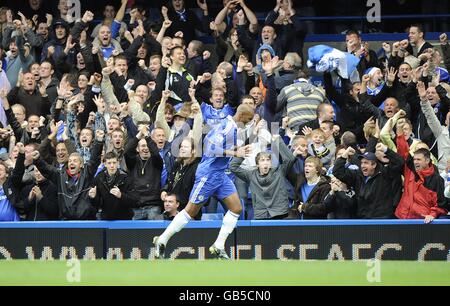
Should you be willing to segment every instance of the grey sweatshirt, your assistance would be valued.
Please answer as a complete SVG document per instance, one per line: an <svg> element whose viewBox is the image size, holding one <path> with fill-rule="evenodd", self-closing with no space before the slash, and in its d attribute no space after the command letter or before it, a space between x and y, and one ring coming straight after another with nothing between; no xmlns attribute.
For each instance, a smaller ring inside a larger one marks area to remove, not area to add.
<svg viewBox="0 0 450 306"><path fill-rule="evenodd" d="M278 140L279 145L279 149L282 161L277 168L272 168L267 175L264 176L260 174L258 169L252 170L246 170L240 167L240 166L244 160L243 158L234 158L230 165L230 170L239 178L250 184L251 187L255 220L268 219L289 213L289 207L288 190L286 187L286 174L293 165L296 159L281 139Z"/></svg>

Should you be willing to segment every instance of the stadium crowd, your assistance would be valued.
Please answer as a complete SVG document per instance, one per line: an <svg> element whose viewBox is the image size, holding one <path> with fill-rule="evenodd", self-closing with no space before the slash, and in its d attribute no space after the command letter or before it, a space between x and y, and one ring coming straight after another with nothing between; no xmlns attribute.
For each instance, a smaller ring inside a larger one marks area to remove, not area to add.
<svg viewBox="0 0 450 306"><path fill-rule="evenodd" d="M375 53L356 31L347 31L345 51L359 60L353 78L327 69L323 74L323 86L314 85L310 76L318 73L307 68L308 55L303 50L304 24L298 19L291 0L278 0L262 25L244 0L223 0L223 8L215 17L210 14L207 1L197 0L200 14L184 7L184 0L171 0L157 12L160 18L150 17L145 6L122 0L120 8L106 4L102 14L84 11L80 20L70 20L66 0L58 0L59 14L31 14L40 10L43 0L28 0L28 16L4 7L0 8L0 208L0 221L93 220L171 220L193 200L207 204L195 216L199 221L204 213L215 213L227 195L225 189L210 198L198 194L210 184L198 175L216 169L213 163L206 168L202 160L213 157L226 163L225 173L233 182L244 209L243 218L261 220L302 219L423 219L427 223L448 214L450 199L450 47L445 33L440 36L440 48L426 41L423 27L418 24L411 25L403 41L384 43L382 55ZM229 129L231 117L240 127L230 140L218 131ZM199 41L199 32L215 38L212 48Z"/></svg>

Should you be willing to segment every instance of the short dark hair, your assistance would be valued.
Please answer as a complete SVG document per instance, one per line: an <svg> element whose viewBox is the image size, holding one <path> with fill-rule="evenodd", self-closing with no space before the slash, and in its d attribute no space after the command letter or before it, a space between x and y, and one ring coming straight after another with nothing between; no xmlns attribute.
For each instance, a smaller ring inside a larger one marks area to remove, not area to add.
<svg viewBox="0 0 450 306"><path fill-rule="evenodd" d="M327 121L323 121L322 124L325 124L329 126L330 130L333 130L334 125L335 125L333 121L325 120Z"/></svg>
<svg viewBox="0 0 450 306"><path fill-rule="evenodd" d="M336 146L335 157L337 157L338 152L341 150L345 150L347 149L345 145L341 144L340 144Z"/></svg>
<svg viewBox="0 0 450 306"><path fill-rule="evenodd" d="M114 58L115 63L117 60L125 60L128 64L128 60L127 57L123 54L122 53L120 54L115 57Z"/></svg>
<svg viewBox="0 0 450 306"><path fill-rule="evenodd" d="M43 60L41 63L41 65L45 63L49 64L51 67L51 69L54 69L54 65L52 64L53 63L47 60Z"/></svg>
<svg viewBox="0 0 450 306"><path fill-rule="evenodd" d="M89 71L87 70L82 70L78 72L78 78L82 75L86 76L86 77L88 80L89 81L91 77L91 75Z"/></svg>
<svg viewBox="0 0 450 306"><path fill-rule="evenodd" d="M162 22L155 22L151 24L150 24L149 28L147 32L154 31L152 32L159 33L162 28Z"/></svg>
<svg viewBox="0 0 450 306"><path fill-rule="evenodd" d="M425 32L424 27L420 24L413 24L410 26L410 28L413 27L419 28L418 29L419 32L424 34L425 37Z"/></svg>
<svg viewBox="0 0 450 306"><path fill-rule="evenodd" d="M346 36L352 35L356 35L359 39L361 37L358 31L354 30L349 30L346 32Z"/></svg>
<svg viewBox="0 0 450 306"><path fill-rule="evenodd" d="M342 82L342 89L344 93L349 94L351 93L349 92L353 90L353 87L354 83L350 82ZM360 83L359 80L358 82L354 82L356 83Z"/></svg>
<svg viewBox="0 0 450 306"><path fill-rule="evenodd" d="M240 104L242 104L244 100L249 99L250 101L250 99L254 101L254 103L256 103L255 99L250 95L246 95L242 96L240 100Z"/></svg>
<svg viewBox="0 0 450 306"><path fill-rule="evenodd" d="M174 55L175 50L180 49L184 52L184 51L183 47L179 46L176 46L172 47L169 51L169 55L172 56Z"/></svg>
<svg viewBox="0 0 450 306"><path fill-rule="evenodd" d="M29 65L24 73L31 73L31 70L32 66L37 65L41 66L40 65L40 64L36 62L34 62L30 64Z"/></svg>
<svg viewBox="0 0 450 306"><path fill-rule="evenodd" d="M137 3L133 5L132 4L131 10L136 9L140 14L144 15L146 14L146 10L145 9L141 4Z"/></svg>
<svg viewBox="0 0 450 306"><path fill-rule="evenodd" d="M431 155L430 151L424 148L421 148L414 152L414 155L418 154L422 154L426 159L431 160Z"/></svg>
<svg viewBox="0 0 450 306"><path fill-rule="evenodd" d="M410 31L411 27L416 27L418 30L418 32L423 34L423 37L421 37L425 40L426 33L423 26L420 24L413 24L408 28L408 32ZM412 47L410 46L406 49L409 53L412 49ZM411 48L411 50L408 49Z"/></svg>
<svg viewBox="0 0 450 306"><path fill-rule="evenodd" d="M167 193L166 197L175 197L177 203L180 203L179 196L175 193L174 193L171 192Z"/></svg>
<svg viewBox="0 0 450 306"><path fill-rule="evenodd" d="M17 45L15 36L14 38L10 38L8 41L7 45L9 48L9 44L10 45L13 43Z"/></svg>
<svg viewBox="0 0 450 306"><path fill-rule="evenodd" d="M78 87L78 73L68 73L67 76L66 80L70 85L71 87L76 88Z"/></svg>
<svg viewBox="0 0 450 306"><path fill-rule="evenodd" d="M29 143L24 146L26 147L32 147L33 149L33 151L37 151L39 149L39 145L36 143Z"/></svg>
<svg viewBox="0 0 450 306"><path fill-rule="evenodd" d="M194 51L199 55L201 55L203 52L204 48L204 44L200 41L197 40L193 40L190 42L193 46Z"/></svg>
<svg viewBox="0 0 450 306"><path fill-rule="evenodd" d="M107 152L104 157L105 162L107 160L114 159L119 160L119 158L117 154L115 152L112 151L108 152Z"/></svg>
<svg viewBox="0 0 450 306"><path fill-rule="evenodd" d="M89 131L93 134L91 135L94 136L94 132L93 129L92 129L88 127L83 127L85 128L81 129L81 131Z"/></svg>

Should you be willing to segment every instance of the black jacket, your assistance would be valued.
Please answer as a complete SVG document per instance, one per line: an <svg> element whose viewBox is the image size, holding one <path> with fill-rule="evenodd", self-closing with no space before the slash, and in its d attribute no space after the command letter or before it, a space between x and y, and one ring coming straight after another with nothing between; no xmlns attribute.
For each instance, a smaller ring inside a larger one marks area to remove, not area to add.
<svg viewBox="0 0 450 306"><path fill-rule="evenodd" d="M408 45L407 50L411 55L418 57L424 53L427 49L432 49L434 48L433 45L428 42L425 42L423 46L419 49L421 50L417 50L417 54L415 56L414 52L414 49L412 45L410 44Z"/></svg>
<svg viewBox="0 0 450 306"><path fill-rule="evenodd" d="M173 105L190 101L189 93L189 89L191 82L194 78L184 67L182 75L172 71L171 68L167 69L162 66L156 80L156 89L152 92L150 100L153 104L161 100L162 93L168 85L168 90L170 90L182 100L171 98L173 97L169 98L168 102Z"/></svg>
<svg viewBox="0 0 450 306"><path fill-rule="evenodd" d="M399 199L398 195L392 193L392 181L396 181L401 175L403 171L404 161L399 155L389 149L386 153L386 155L390 162L387 166L382 166L379 162L373 176L369 178L364 177L360 169L356 171L345 168L346 159L340 158L336 160L333 175L344 183L349 187L353 187L357 196L357 217L361 219L389 219L393 218L395 206L399 203L394 203ZM401 189L396 193L402 193Z"/></svg>
<svg viewBox="0 0 450 306"><path fill-rule="evenodd" d="M23 154L19 154L16 163L15 167L10 175L6 181L3 185L4 192L11 205L17 210L19 214L24 213L23 203L20 199L20 191L23 185L22 178L25 172L25 165L24 167L25 155Z"/></svg>
<svg viewBox="0 0 450 306"><path fill-rule="evenodd" d="M379 63L378 57L375 51L371 50L369 50L370 60L369 62L366 57L361 58L361 59L357 67L358 73L359 71L360 76L364 75L367 69L374 67L381 68L380 61Z"/></svg>
<svg viewBox="0 0 450 306"><path fill-rule="evenodd" d="M20 142L26 145L30 143L41 143L41 139L43 139L47 138L47 130L44 126L39 128L40 130L40 134L34 139L32 139L32 133L28 132L25 128L22 128L18 121L13 113L12 109L7 109L9 110L5 110L5 112L7 119L13 130L17 142Z"/></svg>
<svg viewBox="0 0 450 306"><path fill-rule="evenodd" d="M48 96L43 98L37 89L31 94L30 94L23 89L18 87L14 87L10 92L7 97L10 105L19 104L25 106L27 118L31 115L44 116L50 114L50 108L52 101L50 101Z"/></svg>
<svg viewBox="0 0 450 306"><path fill-rule="evenodd" d="M337 92L332 82L332 77L330 73L324 73L324 83L327 97L330 101L334 101L340 110L337 114L337 123L340 127L342 131L350 131L356 135L358 144L365 143L366 141L363 130L364 123L372 116L378 117L379 111L376 107L370 108L364 107L363 103L358 102L351 95ZM299 134L303 130L300 127ZM318 128L321 126L314 126L314 128ZM341 79L344 85L345 80Z"/></svg>
<svg viewBox="0 0 450 306"><path fill-rule="evenodd" d="M325 208L329 219L354 219L356 216L356 196L354 190L351 189L345 192L344 191L334 192L333 194L329 193L326 197L324 201Z"/></svg>
<svg viewBox="0 0 450 306"><path fill-rule="evenodd" d="M44 181L37 184L29 184L25 186L22 190L21 196L24 200L25 211L26 215L26 221L51 221L58 220L59 215L58 206L58 192L55 184L48 180L44 180ZM30 191L37 185L41 190L43 197L39 202L35 198L30 202L28 198Z"/></svg>
<svg viewBox="0 0 450 306"><path fill-rule="evenodd" d="M125 150L125 159L129 172L129 176L134 182L134 190L135 194L138 198L138 203L136 203L135 207L143 207L152 205L156 205L162 207L161 194L161 176L164 164L157 147L153 140L151 138L147 138L147 145L150 151L151 155L150 159L146 161L142 160L137 154L136 149L139 142L137 138L134 138L129 140Z"/></svg>
<svg viewBox="0 0 450 306"><path fill-rule="evenodd" d="M312 129L313 130L319 129L320 127L319 119L314 119L299 126L298 133L296 134L300 135L304 135L303 133L303 129L306 127L308 127Z"/></svg>
<svg viewBox="0 0 450 306"><path fill-rule="evenodd" d="M58 170L44 162L42 159L35 161L35 164L44 177L45 177L57 186L59 211L61 220L95 220L97 211L90 202L88 195L90 189L96 172L100 163L101 154L103 147L103 143L95 141L93 146L90 160L81 171L79 177L75 180L68 175L67 168L66 166L59 170Z"/></svg>
<svg viewBox="0 0 450 306"><path fill-rule="evenodd" d="M133 194L132 189L133 184L132 180L129 180L127 175L119 172L108 182L108 176L106 168L94 180L93 187L97 187L97 195L95 199L90 199L92 204L101 212L101 220L131 220L134 214L132 208L138 200ZM122 194L120 199L117 198L109 192L115 187L118 187Z"/></svg>
<svg viewBox="0 0 450 306"><path fill-rule="evenodd" d="M187 46L191 41L195 39L196 35L196 30L206 33L210 32L209 28L209 24L211 20L209 16L205 16L202 13L202 19L198 18L196 14L190 9L186 9L185 14L185 21L182 21L179 16L171 6L168 13L169 18L172 22L171 28L167 29L166 35L172 37L179 31L183 32L184 36L184 40Z"/></svg>
<svg viewBox="0 0 450 306"><path fill-rule="evenodd" d="M294 208L295 210L294 214L298 214L298 208L300 203L303 203L303 219L327 219L327 214L324 203L324 199L329 192L331 188L329 181L326 177L321 177L320 181L314 188L309 195L308 199L303 199L301 190L301 186L306 183L306 179L303 172L298 175L294 175L292 170L288 175L289 180L294 187L295 185L295 203Z"/></svg>
<svg viewBox="0 0 450 306"><path fill-rule="evenodd" d="M146 85L150 81L150 77L147 76L141 68L137 67L128 70L127 76L118 76L116 72L110 75L111 82L113 86L115 95L120 103L125 103L129 101L128 94L124 87L129 80L133 79L135 82L131 89L135 91L137 87L141 85Z"/></svg>
<svg viewBox="0 0 450 306"><path fill-rule="evenodd" d="M170 174L169 172L168 183L163 190L172 193L176 194L178 199L180 203L179 211L183 210L187 205L189 201L190 195L195 183L195 177L198 165L199 165L199 159L195 159L192 163L186 166L182 166L182 164L178 162L175 163L173 170ZM198 217L201 218L201 212Z"/></svg>

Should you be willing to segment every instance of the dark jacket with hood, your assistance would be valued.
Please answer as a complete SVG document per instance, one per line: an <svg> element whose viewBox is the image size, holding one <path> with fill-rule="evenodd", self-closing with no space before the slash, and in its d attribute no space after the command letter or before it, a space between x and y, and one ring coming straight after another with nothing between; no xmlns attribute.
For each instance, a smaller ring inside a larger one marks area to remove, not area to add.
<svg viewBox="0 0 450 306"><path fill-rule="evenodd" d="M67 40L67 35L62 41L56 38L56 37L48 42L43 46L41 57L41 61L48 60L53 61L51 62L56 63L61 56L63 55ZM51 58L48 58L48 48L50 47L54 47L55 51Z"/></svg>
<svg viewBox="0 0 450 306"><path fill-rule="evenodd" d="M397 180L401 176L404 164L403 158L391 150L387 150L386 156L390 161L389 165L384 166L377 162L377 166L374 175L368 178L364 176L361 170L351 170L345 168L346 158L337 158L333 171L333 175L344 183L349 187L353 187L357 196L357 218L364 219L389 219L393 218L394 210L398 203L399 195L391 193L392 182ZM401 193L401 188L398 192Z"/></svg>

